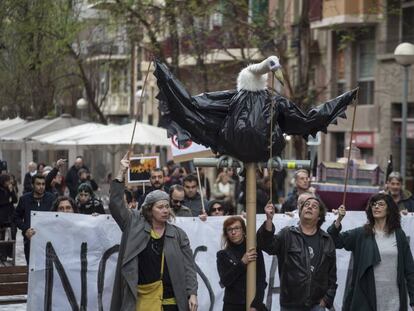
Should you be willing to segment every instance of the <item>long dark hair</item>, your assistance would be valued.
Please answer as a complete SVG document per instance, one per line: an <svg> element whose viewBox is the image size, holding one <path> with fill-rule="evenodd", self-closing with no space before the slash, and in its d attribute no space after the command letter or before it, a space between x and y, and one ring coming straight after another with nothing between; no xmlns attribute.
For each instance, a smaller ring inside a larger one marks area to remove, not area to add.
<svg viewBox="0 0 414 311"><path fill-rule="evenodd" d="M368 223L364 226L367 234L373 234L374 224L375 226L375 220L373 216L372 209L373 205L377 202L381 200L385 201L387 206L386 213L386 230L388 234L393 233L396 229L401 228L401 217L399 212L399 208L390 195L383 193L379 193L372 196L369 201L366 209L366 213L368 221Z"/></svg>
<svg viewBox="0 0 414 311"><path fill-rule="evenodd" d="M247 234L246 233L246 225L242 217L238 216L231 216L225 220L223 224L222 239L222 248L225 249L228 247L229 241L228 235L227 232L227 228L237 222L241 222L240 223L242 227L243 235Z"/></svg>

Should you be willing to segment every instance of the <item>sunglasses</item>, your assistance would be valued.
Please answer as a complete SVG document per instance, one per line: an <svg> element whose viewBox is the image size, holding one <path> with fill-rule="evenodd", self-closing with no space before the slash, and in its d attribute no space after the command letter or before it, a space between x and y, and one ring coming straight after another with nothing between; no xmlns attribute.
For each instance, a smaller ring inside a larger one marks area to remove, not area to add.
<svg viewBox="0 0 414 311"><path fill-rule="evenodd" d="M211 208L212 212L216 212L223 211L223 207L220 207L216 208Z"/></svg>
<svg viewBox="0 0 414 311"><path fill-rule="evenodd" d="M176 200L172 199L172 203L176 205L178 204L182 205L180 204L183 204L184 200Z"/></svg>

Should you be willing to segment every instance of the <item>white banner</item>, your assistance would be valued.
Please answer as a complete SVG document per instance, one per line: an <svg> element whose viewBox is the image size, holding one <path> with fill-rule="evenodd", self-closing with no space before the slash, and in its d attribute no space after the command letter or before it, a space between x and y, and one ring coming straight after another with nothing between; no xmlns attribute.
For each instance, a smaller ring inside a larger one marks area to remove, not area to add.
<svg viewBox="0 0 414 311"><path fill-rule="evenodd" d="M88 310L109 310L117 254L121 233L115 221L108 215L95 216L46 212L34 212L32 216L32 226L36 231L36 235L32 238L29 281L28 310L82 310L82 305ZM196 218L178 218L175 223L185 230L189 237L197 265L199 290L198 289L199 310L221 310L224 291L219 285L219 279L216 267L216 253L220 249L222 226L225 217L209 217L207 221L203 222ZM278 293L279 281L276 257L265 255L267 287L264 304L271 306L271 310L279 310L279 300ZM349 263L350 253L343 250L337 250L337 264L338 288L335 300L335 309L340 310ZM365 212L348 212L343 222L343 229L347 230L364 224L366 220ZM297 224L298 219L283 215L275 215L274 222L277 230L285 226ZM408 236L414 235L414 216L403 216L403 228ZM328 213L324 229L334 221L334 215ZM264 215L257 215L257 228L264 222ZM47 270L53 270L53 274L46 274ZM271 286L273 294L267 294ZM409 239L413 250L413 239ZM45 268L53 265L53 269ZM272 264L273 268L270 276Z"/></svg>

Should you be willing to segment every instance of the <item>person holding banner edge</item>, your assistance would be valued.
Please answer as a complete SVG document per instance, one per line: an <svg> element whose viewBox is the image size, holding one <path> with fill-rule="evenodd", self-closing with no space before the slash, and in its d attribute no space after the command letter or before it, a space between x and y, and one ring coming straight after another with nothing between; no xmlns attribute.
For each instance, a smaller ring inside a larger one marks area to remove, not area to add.
<svg viewBox="0 0 414 311"><path fill-rule="evenodd" d="M390 195L379 193L370 198L366 211L368 221L364 226L341 233L341 222L346 213L345 206L341 205L338 210L338 218L327 230L333 239L336 247L351 251L353 256L353 266L351 284L346 287L342 310L346 311L351 310L375 311L408 310L407 292L409 297L411 309L414 310L414 262L407 237L401 227L401 218L398 207Z"/></svg>
<svg viewBox="0 0 414 311"><path fill-rule="evenodd" d="M183 230L169 223L170 211L168 194L160 190L156 190L148 194L140 211L128 209L125 205L124 198L124 182L125 174L129 166L128 152L121 161L121 165L118 175L111 185L111 193L109 207L112 215L123 233L119 252L111 304L111 311L123 310L128 311L171 311L175 310L184 311L197 311L197 281L195 265L187 235Z"/></svg>

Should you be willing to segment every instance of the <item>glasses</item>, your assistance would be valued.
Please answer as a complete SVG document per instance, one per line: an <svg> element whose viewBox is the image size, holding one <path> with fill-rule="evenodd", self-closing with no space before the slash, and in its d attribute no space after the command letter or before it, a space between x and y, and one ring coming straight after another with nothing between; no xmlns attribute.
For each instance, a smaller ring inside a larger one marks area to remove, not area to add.
<svg viewBox="0 0 414 311"><path fill-rule="evenodd" d="M240 232L242 228L241 226L236 226L238 227L231 227L226 229L226 231L227 233Z"/></svg>
<svg viewBox="0 0 414 311"><path fill-rule="evenodd" d="M372 203L372 207L374 207L385 208L386 206L386 202L382 201L380 201Z"/></svg>
<svg viewBox="0 0 414 311"><path fill-rule="evenodd" d="M318 201L312 200L314 201L312 201L308 199L308 201L304 201L306 202L302 205L305 207L312 207L313 209L317 209L319 208L319 204Z"/></svg>
<svg viewBox="0 0 414 311"><path fill-rule="evenodd" d="M172 199L172 203L176 205L181 204L179 205L183 204L184 200L176 200Z"/></svg>
<svg viewBox="0 0 414 311"><path fill-rule="evenodd" d="M215 207L211 208L211 211L214 212L218 212L223 211L223 208L221 207L213 208Z"/></svg>

